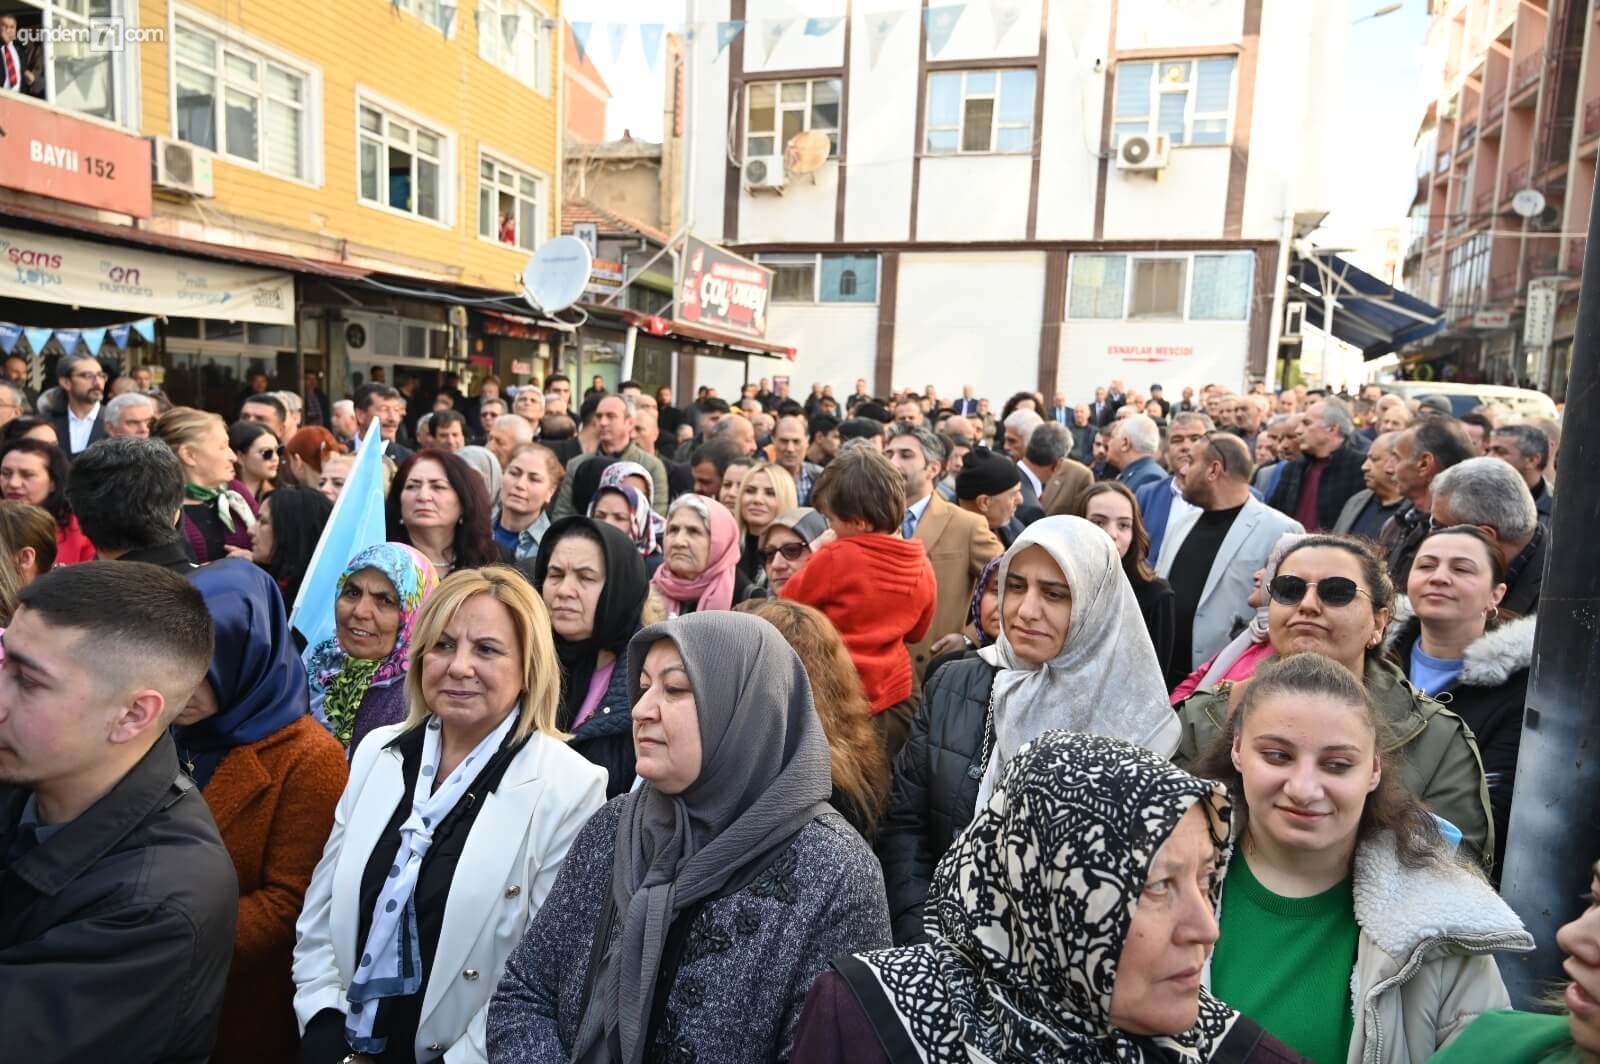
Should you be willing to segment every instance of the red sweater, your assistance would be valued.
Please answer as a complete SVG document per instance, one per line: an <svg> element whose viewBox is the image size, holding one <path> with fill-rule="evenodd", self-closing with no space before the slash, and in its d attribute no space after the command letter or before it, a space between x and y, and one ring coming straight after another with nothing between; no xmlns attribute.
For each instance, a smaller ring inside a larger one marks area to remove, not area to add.
<svg viewBox="0 0 1600 1064"><path fill-rule="evenodd" d="M781 597L814 607L825 614L838 629L858 671L873 712L878 713L912 696L912 662L905 643L921 640L929 630L936 603L936 579L922 543L886 534L872 533L838 540L819 549L784 586Z"/></svg>

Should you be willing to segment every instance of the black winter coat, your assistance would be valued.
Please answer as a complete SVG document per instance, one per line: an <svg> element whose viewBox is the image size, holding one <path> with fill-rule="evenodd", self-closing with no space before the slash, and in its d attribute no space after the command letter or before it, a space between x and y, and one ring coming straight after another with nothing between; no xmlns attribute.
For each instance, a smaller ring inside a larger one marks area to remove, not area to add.
<svg viewBox="0 0 1600 1064"><path fill-rule="evenodd" d="M1330 455L1320 480L1316 507L1318 528L1306 530L1314 532L1333 528L1345 504L1352 496L1366 488L1362 467L1366 457L1348 441ZM1292 517L1296 516L1303 480L1311 459L1302 457L1287 466L1267 504Z"/></svg>
<svg viewBox="0 0 1600 1064"><path fill-rule="evenodd" d="M913 720L910 736L895 761L889 810L880 827L877 847L884 874L896 946L927 941L923 926L923 910L935 865L974 817L977 794L985 766L980 762L988 720L991 692L998 670L974 655L942 666L923 689L923 700Z"/></svg>
<svg viewBox="0 0 1600 1064"><path fill-rule="evenodd" d="M233 949L239 907L235 869L200 790L180 773L173 739L166 735L101 799L42 843L29 848L18 825L31 791L21 786L0 786L0 1013L4 1014L3 1057L9 1061L43 1064L92 1061L122 1064L202 1064L211 1056Z"/></svg>
<svg viewBox="0 0 1600 1064"><path fill-rule="evenodd" d="M592 763L608 771L607 800L630 791L635 779L636 755L631 733L631 705L628 692L628 655L625 647L618 657L605 693L592 715L574 730L569 746Z"/></svg>

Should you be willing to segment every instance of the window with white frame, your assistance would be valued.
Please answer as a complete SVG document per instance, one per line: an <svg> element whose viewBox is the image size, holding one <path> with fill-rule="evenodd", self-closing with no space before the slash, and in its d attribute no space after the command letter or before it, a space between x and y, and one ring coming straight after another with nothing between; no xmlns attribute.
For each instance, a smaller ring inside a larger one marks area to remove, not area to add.
<svg viewBox="0 0 1600 1064"><path fill-rule="evenodd" d="M449 36L458 5L448 0L392 0L395 7L412 14L425 23L438 29L442 33Z"/></svg>
<svg viewBox="0 0 1600 1064"><path fill-rule="evenodd" d="M178 138L281 176L302 180L311 180L311 113L308 109L310 76L306 71L286 65L231 39L224 41L198 25L177 22L173 47L175 131Z"/></svg>
<svg viewBox="0 0 1600 1064"><path fill-rule="evenodd" d="M128 7L138 8L129 0L29 0L24 5L6 4L2 13L14 19L19 33L18 45L26 59L32 51L21 43L36 36L43 54L37 68L20 70L21 92L67 110L127 125L138 107L127 103L131 96L129 56L136 55L137 45L128 43L135 28L127 17ZM122 35L108 41L103 30L112 28Z"/></svg>
<svg viewBox="0 0 1600 1064"><path fill-rule="evenodd" d="M829 158L837 158L839 138L842 83L840 79L820 79L808 81L761 82L747 85L745 96L745 158L781 155L792 138L800 132L815 131L826 133L830 141Z"/></svg>
<svg viewBox="0 0 1600 1064"><path fill-rule="evenodd" d="M550 78L554 36L554 23L539 7L524 0L479 0L478 17L479 56L542 94L550 95Z"/></svg>
<svg viewBox="0 0 1600 1064"><path fill-rule="evenodd" d="M544 241L547 197L543 177L506 165L486 155L480 158L478 223L479 237L531 251Z"/></svg>
<svg viewBox="0 0 1600 1064"><path fill-rule="evenodd" d="M1249 319L1255 255L1245 252L1181 254L1073 254L1070 261L1067 318L1079 320L1208 321L1243 321Z"/></svg>
<svg viewBox="0 0 1600 1064"><path fill-rule="evenodd" d="M925 149L928 154L986 153L1028 153L1032 151L1036 74L1032 69L941 72L929 75Z"/></svg>
<svg viewBox="0 0 1600 1064"><path fill-rule="evenodd" d="M1127 134L1166 134L1171 145L1224 145L1230 141L1235 56L1118 63L1113 130L1118 139Z"/></svg>
<svg viewBox="0 0 1600 1064"><path fill-rule="evenodd" d="M775 303L877 303L878 294L879 256L873 255L826 254L768 254L757 258L761 265L773 270L771 300Z"/></svg>
<svg viewBox="0 0 1600 1064"><path fill-rule="evenodd" d="M359 107L359 197L362 202L388 208L438 222L447 222L448 182L446 178L447 136L390 113L376 104L361 100Z"/></svg>

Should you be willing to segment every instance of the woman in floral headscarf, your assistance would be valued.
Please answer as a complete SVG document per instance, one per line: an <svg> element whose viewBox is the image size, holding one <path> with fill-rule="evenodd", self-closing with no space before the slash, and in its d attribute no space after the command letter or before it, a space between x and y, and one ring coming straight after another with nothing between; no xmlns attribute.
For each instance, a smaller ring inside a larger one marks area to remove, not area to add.
<svg viewBox="0 0 1600 1064"><path fill-rule="evenodd" d="M601 485L589 506L586 516L614 527L630 538L645 561L646 579L652 576L662 563L663 555L654 523L663 520L651 508L649 493L641 491L631 484Z"/></svg>
<svg viewBox="0 0 1600 1064"><path fill-rule="evenodd" d="M401 544L387 543L373 546L356 555L342 573L335 590L335 635L306 650L304 661L311 684L311 710L352 753L371 729L399 722L406 714L404 687L413 622L426 598L439 583L433 566L417 550Z"/></svg>

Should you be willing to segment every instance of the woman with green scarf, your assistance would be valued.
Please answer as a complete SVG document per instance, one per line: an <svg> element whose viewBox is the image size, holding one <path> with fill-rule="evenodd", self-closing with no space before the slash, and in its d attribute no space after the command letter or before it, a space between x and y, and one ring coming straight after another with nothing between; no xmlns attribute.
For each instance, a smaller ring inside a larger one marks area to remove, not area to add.
<svg viewBox="0 0 1600 1064"><path fill-rule="evenodd" d="M232 556L252 558L251 530L257 522L258 505L246 486L237 479L236 457L230 445L227 426L218 415L186 407L176 407L160 417L153 432L170 447L178 459L185 475L185 501L181 528L197 562L204 564Z"/></svg>
<svg viewBox="0 0 1600 1064"><path fill-rule="evenodd" d="M434 569L425 557L409 546L385 542L357 553L341 575L335 589L335 635L307 649L303 657L310 684L312 712L353 754L363 737L372 729L400 722L406 715L405 685L413 623L424 602L439 583Z"/></svg>

